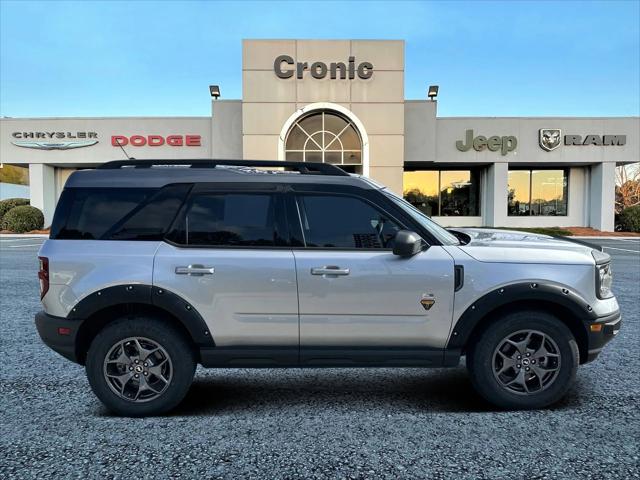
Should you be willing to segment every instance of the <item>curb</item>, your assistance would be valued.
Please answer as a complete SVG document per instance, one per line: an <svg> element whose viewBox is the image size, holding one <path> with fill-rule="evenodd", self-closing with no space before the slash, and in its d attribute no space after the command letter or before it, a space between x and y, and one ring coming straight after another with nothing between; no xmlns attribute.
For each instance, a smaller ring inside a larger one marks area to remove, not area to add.
<svg viewBox="0 0 640 480"><path fill-rule="evenodd" d="M0 234L0 239L19 239L40 238L49 238L49 234Z"/></svg>
<svg viewBox="0 0 640 480"><path fill-rule="evenodd" d="M639 240L640 242L640 236L604 236L570 236L569 238L583 239L604 240Z"/></svg>

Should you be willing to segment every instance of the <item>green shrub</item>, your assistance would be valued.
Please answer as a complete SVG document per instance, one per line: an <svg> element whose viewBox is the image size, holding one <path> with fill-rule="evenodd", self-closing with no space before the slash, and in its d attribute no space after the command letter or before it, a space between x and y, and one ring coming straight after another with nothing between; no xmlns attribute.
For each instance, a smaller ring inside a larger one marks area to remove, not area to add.
<svg viewBox="0 0 640 480"><path fill-rule="evenodd" d="M22 233L43 228L44 222L44 217L42 212L37 208L27 205L14 207L5 214L0 223L0 229L5 230L9 230L16 233Z"/></svg>
<svg viewBox="0 0 640 480"><path fill-rule="evenodd" d="M11 199L0 200L0 223L2 219L7 212L15 207L20 206L29 205L30 203L28 199L20 198L9 198Z"/></svg>
<svg viewBox="0 0 640 480"><path fill-rule="evenodd" d="M634 232L640 232L640 205L626 208L620 213L619 218L620 225L622 226L623 231Z"/></svg>

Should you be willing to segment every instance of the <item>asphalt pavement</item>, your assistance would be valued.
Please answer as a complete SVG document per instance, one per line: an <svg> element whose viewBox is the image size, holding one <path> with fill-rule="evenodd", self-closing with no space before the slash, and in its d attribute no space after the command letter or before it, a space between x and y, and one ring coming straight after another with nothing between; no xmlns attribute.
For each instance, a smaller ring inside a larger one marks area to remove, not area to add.
<svg viewBox="0 0 640 480"><path fill-rule="evenodd" d="M108 413L91 392L82 367L66 361L42 344L33 325L34 314L39 310L36 254L42 239L0 239L0 478L216 478L243 479L374 478L529 479L640 479L640 240L597 240L613 258L614 288L622 309L624 323L621 332L596 361L579 369L576 383L564 401L546 411L504 412L491 408L473 391L464 368L440 369L366 369L206 370L199 368L193 387L182 405L171 416L141 419L118 418Z"/></svg>

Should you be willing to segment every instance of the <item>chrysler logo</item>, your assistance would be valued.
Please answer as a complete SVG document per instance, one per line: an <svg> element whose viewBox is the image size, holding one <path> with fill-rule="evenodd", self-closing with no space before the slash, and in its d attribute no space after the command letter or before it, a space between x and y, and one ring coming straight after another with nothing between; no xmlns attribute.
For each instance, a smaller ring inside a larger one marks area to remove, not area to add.
<svg viewBox="0 0 640 480"><path fill-rule="evenodd" d="M24 148L28 148L44 150L66 150L92 146L98 143L98 134L95 132L90 132L82 131L78 132L60 131L31 131L13 132L12 137L17 140L11 142L13 145Z"/></svg>
<svg viewBox="0 0 640 480"><path fill-rule="evenodd" d="M558 147L561 143L562 136L561 129L539 129L539 143L542 148L547 151L551 151Z"/></svg>
<svg viewBox="0 0 640 480"><path fill-rule="evenodd" d="M98 143L98 140L89 140L85 141L52 142L44 141L15 141L11 143L16 146L26 148L30 148L44 150L65 150L86 147L94 145Z"/></svg>

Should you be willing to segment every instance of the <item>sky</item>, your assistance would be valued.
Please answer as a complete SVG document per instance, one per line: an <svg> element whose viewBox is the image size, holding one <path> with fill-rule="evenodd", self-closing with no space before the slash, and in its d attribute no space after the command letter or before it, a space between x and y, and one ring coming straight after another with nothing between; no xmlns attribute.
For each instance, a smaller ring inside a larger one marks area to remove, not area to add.
<svg viewBox="0 0 640 480"><path fill-rule="evenodd" d="M425 99L428 85L439 84L438 116L640 116L640 1L580 2L576 1L444 2L304 2L120 1L36 2L0 0L0 116L18 117L117 116L210 116L209 84L219 84L223 99L242 99L242 38L376 39L405 39L405 99Z"/></svg>

